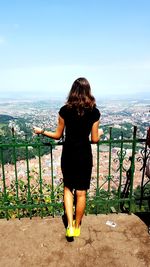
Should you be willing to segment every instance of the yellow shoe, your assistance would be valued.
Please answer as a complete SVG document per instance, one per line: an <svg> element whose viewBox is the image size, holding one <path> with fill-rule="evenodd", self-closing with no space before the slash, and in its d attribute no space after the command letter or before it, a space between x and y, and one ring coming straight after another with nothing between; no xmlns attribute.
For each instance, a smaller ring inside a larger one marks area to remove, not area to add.
<svg viewBox="0 0 150 267"><path fill-rule="evenodd" d="M67 227L66 232L66 237L73 237L74 235L74 228L72 227Z"/></svg>
<svg viewBox="0 0 150 267"><path fill-rule="evenodd" d="M76 228L74 230L74 237L79 237L80 235L80 227Z"/></svg>
<svg viewBox="0 0 150 267"><path fill-rule="evenodd" d="M74 237L79 237L80 235L80 231L81 233L80 228L81 227L75 228L75 225L76 221L74 219L73 221L74 233Z"/></svg>

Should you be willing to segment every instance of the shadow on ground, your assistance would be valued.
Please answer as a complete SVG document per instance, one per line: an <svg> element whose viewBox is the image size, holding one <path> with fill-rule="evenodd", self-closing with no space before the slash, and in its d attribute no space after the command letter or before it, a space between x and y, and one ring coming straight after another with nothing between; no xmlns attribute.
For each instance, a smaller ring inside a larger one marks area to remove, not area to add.
<svg viewBox="0 0 150 267"><path fill-rule="evenodd" d="M143 212L139 212L134 214L137 216L146 224L148 233L150 234L150 212L145 213L147 212L145 212L141 213Z"/></svg>

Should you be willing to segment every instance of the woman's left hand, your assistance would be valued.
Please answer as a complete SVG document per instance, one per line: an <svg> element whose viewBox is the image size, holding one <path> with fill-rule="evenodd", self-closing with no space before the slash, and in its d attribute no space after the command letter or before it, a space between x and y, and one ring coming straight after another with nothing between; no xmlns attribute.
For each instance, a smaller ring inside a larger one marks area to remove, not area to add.
<svg viewBox="0 0 150 267"><path fill-rule="evenodd" d="M100 137L104 134L103 129L99 128L101 129L98 129L98 132Z"/></svg>

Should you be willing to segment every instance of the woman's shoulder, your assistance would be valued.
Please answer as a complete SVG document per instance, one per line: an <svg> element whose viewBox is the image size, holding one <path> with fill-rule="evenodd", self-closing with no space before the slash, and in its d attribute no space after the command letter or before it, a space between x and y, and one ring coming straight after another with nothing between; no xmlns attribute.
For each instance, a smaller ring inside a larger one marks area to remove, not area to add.
<svg viewBox="0 0 150 267"><path fill-rule="evenodd" d="M65 117L67 110L67 105L63 105L60 109L59 111L59 115L63 118Z"/></svg>
<svg viewBox="0 0 150 267"><path fill-rule="evenodd" d="M59 110L66 110L67 109L67 105L65 104L59 108L61 109Z"/></svg>
<svg viewBox="0 0 150 267"><path fill-rule="evenodd" d="M94 106L92 110L92 114L94 121L100 120L99 119L101 115L101 114L98 108L95 106L95 108Z"/></svg>
<svg viewBox="0 0 150 267"><path fill-rule="evenodd" d="M92 110L93 112L93 113L97 114L101 114L99 109L98 109L95 105Z"/></svg>

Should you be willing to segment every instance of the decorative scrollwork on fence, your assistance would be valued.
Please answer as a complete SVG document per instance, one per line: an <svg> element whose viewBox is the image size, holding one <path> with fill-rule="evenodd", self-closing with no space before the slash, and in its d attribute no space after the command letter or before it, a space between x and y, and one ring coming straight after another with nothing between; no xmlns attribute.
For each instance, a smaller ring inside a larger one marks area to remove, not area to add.
<svg viewBox="0 0 150 267"><path fill-rule="evenodd" d="M129 159L126 155L126 150L124 149L121 150L118 150L117 153L117 157L113 159L113 161L117 166L116 168L112 167L112 170L117 173L120 169L122 172L126 172L128 169L128 165ZM127 163L126 165L124 164Z"/></svg>
<svg viewBox="0 0 150 267"><path fill-rule="evenodd" d="M137 158L137 161L141 163L141 166L140 171L142 172L141 187L140 205L140 209L142 206L143 201L148 201L149 205L149 209L150 207L150 189L146 186L150 183L150 179L146 174L146 166L150 157L150 126L147 132L147 136L145 146L140 152L141 155Z"/></svg>
<svg viewBox="0 0 150 267"><path fill-rule="evenodd" d="M142 155L138 157L137 156L137 161L141 163L142 167L141 165L140 171L143 171L141 170L145 171L146 165L146 163L148 159L150 156L150 149L147 148L147 145L145 148L141 149L140 154Z"/></svg>

